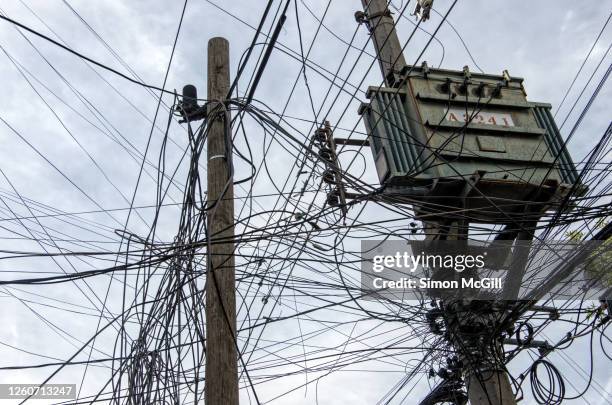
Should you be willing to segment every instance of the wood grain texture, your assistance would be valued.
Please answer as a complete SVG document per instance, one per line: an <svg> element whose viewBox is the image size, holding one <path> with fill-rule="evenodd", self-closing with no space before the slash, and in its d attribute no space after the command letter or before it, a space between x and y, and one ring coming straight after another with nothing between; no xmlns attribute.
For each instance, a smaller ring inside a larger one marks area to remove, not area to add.
<svg viewBox="0 0 612 405"><path fill-rule="evenodd" d="M205 404L210 405L235 405L239 404L238 391L237 354L235 343L236 321L234 250L234 223L233 180L230 175L226 138L225 124L222 113L222 103L227 95L230 83L229 68L229 44L226 39L218 37L210 40L208 44L208 66L207 89L208 99L220 101L208 105L209 127L207 143L208 169L207 177L208 207L215 206L209 210L207 219L209 235L212 242L209 254L206 289L206 347ZM218 239L231 240L226 243L214 243Z"/></svg>

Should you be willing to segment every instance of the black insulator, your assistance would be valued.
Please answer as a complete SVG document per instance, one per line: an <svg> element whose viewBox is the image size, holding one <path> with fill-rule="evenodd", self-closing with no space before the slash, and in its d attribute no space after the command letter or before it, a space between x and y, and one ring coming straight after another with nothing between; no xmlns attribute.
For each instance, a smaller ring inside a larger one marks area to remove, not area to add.
<svg viewBox="0 0 612 405"><path fill-rule="evenodd" d="M319 142L324 143L327 141L327 134L325 130L323 129L319 129L315 131L314 135L314 139Z"/></svg>
<svg viewBox="0 0 612 405"><path fill-rule="evenodd" d="M448 370L444 369L446 368L442 368L438 370L437 375L441 378L445 380L449 379L450 375L448 371Z"/></svg>
<svg viewBox="0 0 612 405"><path fill-rule="evenodd" d="M332 192L328 194L327 199L327 204L332 207L338 206L339 204L339 198L337 194L333 192Z"/></svg>
<svg viewBox="0 0 612 405"><path fill-rule="evenodd" d="M331 162L333 159L333 155L331 149L330 149L326 147L322 147L319 151L319 154L320 158L326 161Z"/></svg>
<svg viewBox="0 0 612 405"><path fill-rule="evenodd" d="M356 11L354 15L355 19L355 21L359 24L361 24L367 21L367 17L365 13L362 11Z"/></svg>
<svg viewBox="0 0 612 405"><path fill-rule="evenodd" d="M328 184L335 184L336 182L335 174L334 173L332 170L325 170L323 173L323 181Z"/></svg>
<svg viewBox="0 0 612 405"><path fill-rule="evenodd" d="M195 86L190 84L183 87L183 95L182 106L185 112L192 112L198 108L197 99L197 90Z"/></svg>

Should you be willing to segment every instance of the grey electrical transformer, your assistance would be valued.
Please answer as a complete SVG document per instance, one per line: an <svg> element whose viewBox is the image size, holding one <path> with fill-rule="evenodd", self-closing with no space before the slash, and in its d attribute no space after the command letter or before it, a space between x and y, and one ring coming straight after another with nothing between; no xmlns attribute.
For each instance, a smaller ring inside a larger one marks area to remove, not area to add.
<svg viewBox="0 0 612 405"><path fill-rule="evenodd" d="M420 67L409 67L405 82L397 88L369 87L367 95L370 101L359 108L364 120L380 181L386 192L421 201L417 214L432 217L437 211L446 215L455 208L468 212L480 222L497 223L525 214L525 204L541 203L538 210L543 211L567 194L578 179L578 175L550 111L550 104L528 102L522 79L508 76L471 73L465 68L461 71L428 68L426 64Z"/></svg>

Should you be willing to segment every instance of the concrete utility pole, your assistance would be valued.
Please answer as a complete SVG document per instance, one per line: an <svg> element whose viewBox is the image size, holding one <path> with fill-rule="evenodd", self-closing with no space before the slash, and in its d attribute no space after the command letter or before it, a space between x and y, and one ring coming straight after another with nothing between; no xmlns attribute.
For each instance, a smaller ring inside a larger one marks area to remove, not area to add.
<svg viewBox="0 0 612 405"><path fill-rule="evenodd" d="M402 52L402 47L395 29L395 23L390 11L385 0L362 0L362 2L367 19L367 24L370 30L377 53L379 63L386 85L389 86L399 77L399 72L406 66L406 62Z"/></svg>
<svg viewBox="0 0 612 405"><path fill-rule="evenodd" d="M500 364L503 364L503 350L499 347L495 350L488 350L466 339L459 333L451 333L451 342L455 347L459 357L463 362L464 376L467 383L468 397L471 405L515 405L516 403L508 375ZM392 17L386 0L362 0L365 14L364 18L368 26L376 48L380 66L386 85L390 86L401 81L400 74L406 63ZM456 229L456 233L450 232L443 238L450 239L462 239L467 238L468 223L456 223L449 228ZM447 319L457 326L465 321L464 316L457 316L452 310L445 315ZM435 233L442 231L440 224L429 223L425 225L434 231L430 238L436 239ZM500 336L491 336L495 346L499 346ZM479 314L467 314L471 318L479 318ZM406 85L409 96L412 96L410 87ZM452 302L447 307L455 307Z"/></svg>
<svg viewBox="0 0 612 405"><path fill-rule="evenodd" d="M210 405L239 405L236 338L235 268L234 270L234 219L233 180L230 170L231 152L228 148L228 132L226 127L229 123L223 103L228 93L230 84L229 67L229 43L225 38L217 37L208 41L208 67L207 90L208 99L220 101L210 103L207 108L209 123L207 146L208 168L207 180L208 204L208 235L213 241L209 246L206 291L206 349L205 404ZM214 243L215 239L227 241L223 243Z"/></svg>

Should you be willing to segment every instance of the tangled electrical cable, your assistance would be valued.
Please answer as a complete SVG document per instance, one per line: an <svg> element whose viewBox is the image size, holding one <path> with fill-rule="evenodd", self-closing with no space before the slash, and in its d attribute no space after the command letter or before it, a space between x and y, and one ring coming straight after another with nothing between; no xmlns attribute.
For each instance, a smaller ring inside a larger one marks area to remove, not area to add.
<svg viewBox="0 0 612 405"><path fill-rule="evenodd" d="M555 366L551 363L544 359L537 359L531 366L529 373L530 382L533 395L538 404L549 405L557 405L561 404L565 397L565 386L563 378ZM541 372L542 368L546 375L545 380L543 380Z"/></svg>

